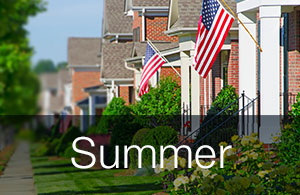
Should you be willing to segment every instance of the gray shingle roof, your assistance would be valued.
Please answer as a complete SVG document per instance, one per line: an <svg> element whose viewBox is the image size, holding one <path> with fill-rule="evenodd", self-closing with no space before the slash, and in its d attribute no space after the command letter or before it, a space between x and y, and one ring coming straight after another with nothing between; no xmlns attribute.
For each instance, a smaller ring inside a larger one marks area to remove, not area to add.
<svg viewBox="0 0 300 195"><path fill-rule="evenodd" d="M124 0L105 0L104 5L104 14L103 21L104 35L110 33L114 33L118 34L123 33L132 33L132 17L124 15Z"/></svg>
<svg viewBox="0 0 300 195"><path fill-rule="evenodd" d="M135 6L140 7L147 6L151 7L160 6L168 6L169 4L169 0L132 0L132 5Z"/></svg>
<svg viewBox="0 0 300 195"><path fill-rule="evenodd" d="M178 0L178 11L179 17L177 21L171 26L170 31L171 29L173 30L183 28L196 28L198 25L199 20L201 11L202 4L202 0ZM235 0L226 0L226 2L232 10L236 13L236 4ZM237 27L237 21L235 20L232 25L232 27ZM225 5L224 7L229 11ZM223 4L221 0L220 3L222 3Z"/></svg>
<svg viewBox="0 0 300 195"><path fill-rule="evenodd" d="M43 90L52 89L57 89L58 81L58 74L56 73L44 73L40 75L39 74L40 83L41 81L41 86Z"/></svg>
<svg viewBox="0 0 300 195"><path fill-rule="evenodd" d="M68 43L68 64L71 65L95 65L100 64L101 60L99 56L101 49L101 44L102 42L100 38L69 38Z"/></svg>
<svg viewBox="0 0 300 195"><path fill-rule="evenodd" d="M102 51L103 57L103 61L101 73L101 78L106 79L111 79L122 78L120 79L127 78L133 78L133 71L131 71L125 68L125 64L124 60L130 57L132 49L133 43L104 43L103 46Z"/></svg>
<svg viewBox="0 0 300 195"><path fill-rule="evenodd" d="M175 42L153 42L154 46L161 52L165 50L166 50L174 48L179 47L179 43L177 42L173 43ZM146 51L147 43L148 42L137 42L135 43L134 44L134 49L136 53L137 56L144 56Z"/></svg>

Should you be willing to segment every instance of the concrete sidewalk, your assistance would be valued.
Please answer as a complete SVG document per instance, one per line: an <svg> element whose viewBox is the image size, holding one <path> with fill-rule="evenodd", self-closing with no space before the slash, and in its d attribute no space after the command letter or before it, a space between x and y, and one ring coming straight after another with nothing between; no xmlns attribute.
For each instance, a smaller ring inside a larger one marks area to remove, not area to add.
<svg viewBox="0 0 300 195"><path fill-rule="evenodd" d="M32 168L30 160L29 145L29 144L25 142L21 142L18 146L15 152L10 159L6 168L4 171L4 173L0 178L0 195L34 195L36 194L34 184Z"/></svg>

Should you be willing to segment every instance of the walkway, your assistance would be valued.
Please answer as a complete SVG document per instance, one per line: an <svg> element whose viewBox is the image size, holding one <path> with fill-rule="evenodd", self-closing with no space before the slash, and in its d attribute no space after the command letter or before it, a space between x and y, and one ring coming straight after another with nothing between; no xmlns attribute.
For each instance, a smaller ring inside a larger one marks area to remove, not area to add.
<svg viewBox="0 0 300 195"><path fill-rule="evenodd" d="M34 186L34 183L31 163L30 161L29 144L25 142L21 142L18 146L15 152L10 159L6 168L3 175L1 176L0 177L0 194L7 195L34 195L36 194Z"/></svg>

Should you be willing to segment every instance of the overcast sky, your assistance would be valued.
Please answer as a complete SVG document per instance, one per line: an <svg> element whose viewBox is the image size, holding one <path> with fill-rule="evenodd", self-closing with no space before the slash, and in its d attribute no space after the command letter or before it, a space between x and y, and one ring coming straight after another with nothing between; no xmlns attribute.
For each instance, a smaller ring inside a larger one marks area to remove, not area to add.
<svg viewBox="0 0 300 195"><path fill-rule="evenodd" d="M48 4L47 11L36 16L37 17L30 18L29 23L26 28L29 32L30 45L34 47L35 53L33 59L34 64L40 59L51 59L57 64L58 62L67 61L67 43L68 37L101 37L101 30L103 7L103 0L47 0Z"/></svg>

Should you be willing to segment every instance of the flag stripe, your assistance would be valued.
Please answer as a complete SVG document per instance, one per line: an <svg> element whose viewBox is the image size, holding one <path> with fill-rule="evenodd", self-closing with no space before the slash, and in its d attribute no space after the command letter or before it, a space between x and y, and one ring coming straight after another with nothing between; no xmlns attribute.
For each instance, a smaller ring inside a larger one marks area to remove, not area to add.
<svg viewBox="0 0 300 195"><path fill-rule="evenodd" d="M205 67L203 71L205 72L210 69L208 68L211 67L211 62L215 62L211 59L215 56L217 56L216 54L220 51L222 46L226 38L226 36L223 35L227 32L227 30L229 25L231 21L232 20L227 20L226 25L223 30L221 35L220 36L220 37L224 37L222 39L218 39L218 41L214 43L214 50L211 50L209 56L210 57L207 57L204 63L204 66L202 67ZM200 74L202 74L202 71L200 71ZM220 50L219 49L220 46ZM225 39L224 38L225 37Z"/></svg>
<svg viewBox="0 0 300 195"><path fill-rule="evenodd" d="M145 63L143 68L143 72L141 78L140 87L139 96L141 96L149 92L149 81L150 79L158 70L165 62L159 54L151 47L149 43L148 43L146 51L145 59Z"/></svg>
<svg viewBox="0 0 300 195"><path fill-rule="evenodd" d="M217 56L221 49L232 24L233 18L224 8L219 2L218 0L202 0L202 7L201 14L199 22L197 35L195 47L195 53L193 63L194 68L199 74L205 78L210 70L215 61Z"/></svg>
<svg viewBox="0 0 300 195"><path fill-rule="evenodd" d="M209 71L211 68L213 64L213 63L215 60L217 56L218 55L214 55L214 57L211 62L209 66L203 76L205 78L209 72ZM226 37L225 35L222 39L220 44L219 45L218 49L216 53L219 53L223 45L226 38ZM233 23L233 19L231 19L230 24L229 26L228 24L225 34L228 34L229 31L232 23Z"/></svg>
<svg viewBox="0 0 300 195"><path fill-rule="evenodd" d="M200 74L201 74L206 65L206 63L210 56L213 51L214 50L217 43L220 39L221 35L220 37L221 33L226 29L224 29L225 23L223 22L220 24L222 25L217 27L216 34L214 34L211 41L210 40L210 45L205 49L207 50L203 52L203 56L199 62L199 67L201 67L200 72L199 70ZM224 18L222 17L223 21L224 20L228 18L228 15L223 15L226 17Z"/></svg>
<svg viewBox="0 0 300 195"><path fill-rule="evenodd" d="M199 66L201 67L200 63L201 61L199 60L204 58L204 56L205 52L212 43L212 39L214 38L215 39L217 35L220 30L221 27L219 24L221 21L221 25L224 20L225 15L223 15L224 11L222 10L221 14L220 12L220 17L218 17L218 19L215 24L213 29L207 34L207 38L202 40L202 45L201 43L199 48L201 49L199 53L200 54L197 60L196 70L199 72Z"/></svg>

